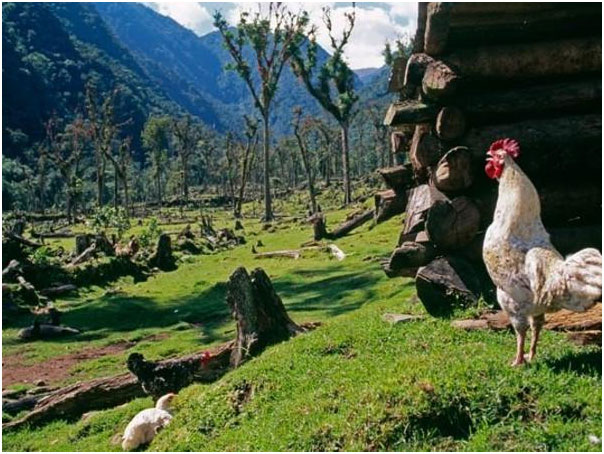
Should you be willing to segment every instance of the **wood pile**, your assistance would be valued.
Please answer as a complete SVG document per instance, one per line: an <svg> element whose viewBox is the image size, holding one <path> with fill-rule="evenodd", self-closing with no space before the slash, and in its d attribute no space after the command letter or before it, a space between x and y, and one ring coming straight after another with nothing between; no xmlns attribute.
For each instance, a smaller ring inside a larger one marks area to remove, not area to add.
<svg viewBox="0 0 604 454"><path fill-rule="evenodd" d="M484 233L491 221L497 197L497 183L487 179L484 169L487 148L494 140L509 137L519 141L522 152L517 162L537 187L542 202L542 218L555 246L564 254L589 246L601 248L602 153L601 122L601 59L601 3L419 3L418 24L413 53L408 60L396 60L391 85L401 96L388 109L383 122L392 128L392 152L397 155L396 162L407 162L413 184L407 194L405 223L396 249L383 267L388 276L417 276L416 283L420 299L432 312L455 301L473 301L484 293L475 278L485 276L481 252ZM385 168L381 173L388 184L394 171ZM384 194L379 203L391 196Z"/></svg>

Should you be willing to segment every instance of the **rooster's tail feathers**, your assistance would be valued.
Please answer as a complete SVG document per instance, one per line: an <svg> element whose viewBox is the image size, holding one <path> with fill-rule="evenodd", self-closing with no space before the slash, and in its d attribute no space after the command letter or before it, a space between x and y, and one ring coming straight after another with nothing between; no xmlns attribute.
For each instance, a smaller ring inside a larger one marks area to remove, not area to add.
<svg viewBox="0 0 604 454"><path fill-rule="evenodd" d="M578 311L586 310L602 297L602 254L597 250L589 247L567 257L563 266L563 271L569 298L565 302L564 307L571 310Z"/></svg>

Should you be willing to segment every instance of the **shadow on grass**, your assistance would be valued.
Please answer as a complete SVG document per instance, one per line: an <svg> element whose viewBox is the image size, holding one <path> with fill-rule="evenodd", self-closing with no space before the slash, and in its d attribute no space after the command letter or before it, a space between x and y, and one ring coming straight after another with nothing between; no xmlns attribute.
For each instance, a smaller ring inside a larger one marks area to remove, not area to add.
<svg viewBox="0 0 604 454"><path fill-rule="evenodd" d="M330 316L336 316L357 309L376 296L374 285L380 278L379 271L373 272L352 272L342 273L340 266L295 271L277 280L273 283L277 292L281 296L288 311L296 312L313 311L325 311ZM312 277L320 277L313 281ZM299 278L304 277L304 282Z"/></svg>
<svg viewBox="0 0 604 454"><path fill-rule="evenodd" d="M602 373L602 349L595 349L593 350L588 350L575 353L568 353L559 358L551 359L546 361L547 366L557 373L571 371L583 375L597 375L601 377Z"/></svg>

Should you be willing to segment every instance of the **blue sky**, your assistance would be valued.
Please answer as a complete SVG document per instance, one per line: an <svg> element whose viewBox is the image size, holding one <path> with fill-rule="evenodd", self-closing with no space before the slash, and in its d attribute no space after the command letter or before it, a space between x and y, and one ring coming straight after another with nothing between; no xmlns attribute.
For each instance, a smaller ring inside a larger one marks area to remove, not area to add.
<svg viewBox="0 0 604 454"><path fill-rule="evenodd" d="M386 40L392 40L406 36L412 36L415 31L417 12L417 2L357 2L356 7L357 21L345 54L352 69L383 66L382 51ZM257 3L197 2L146 2L145 4L162 14L170 17L201 36L214 30L212 23L212 14L218 8L231 23L235 24L241 10L253 10L257 8ZM323 30L321 19L321 7L328 6L333 9L332 18L336 30L344 24L343 13L352 9L352 2L286 2L291 9L303 8L310 12L312 22L320 26L319 30ZM317 37L320 44L329 51L328 38L325 32L320 32Z"/></svg>

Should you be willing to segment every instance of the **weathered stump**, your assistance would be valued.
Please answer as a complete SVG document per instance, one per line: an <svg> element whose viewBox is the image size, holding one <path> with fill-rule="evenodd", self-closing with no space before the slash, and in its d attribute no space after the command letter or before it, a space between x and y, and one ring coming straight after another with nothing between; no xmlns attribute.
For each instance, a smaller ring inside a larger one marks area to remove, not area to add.
<svg viewBox="0 0 604 454"><path fill-rule="evenodd" d="M151 257L149 261L149 265L153 267L157 267L160 269L165 271L172 270L176 267L175 264L175 260L172 254L171 240L169 235L163 232L159 237L155 251Z"/></svg>
<svg viewBox="0 0 604 454"><path fill-rule="evenodd" d="M263 350L266 346L289 339L289 338L305 330L291 320L286 311L280 298L275 291L267 274L260 268L253 270L250 276L244 267L238 267L229 279L226 300L237 323L237 338L230 359L231 366L237 367L245 360Z"/></svg>

